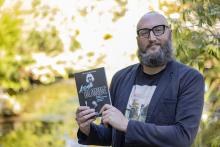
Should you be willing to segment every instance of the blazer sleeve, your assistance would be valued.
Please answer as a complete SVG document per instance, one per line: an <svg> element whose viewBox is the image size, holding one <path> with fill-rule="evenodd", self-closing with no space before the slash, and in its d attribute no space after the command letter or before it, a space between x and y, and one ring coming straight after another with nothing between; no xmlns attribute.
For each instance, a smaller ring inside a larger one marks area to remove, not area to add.
<svg viewBox="0 0 220 147"><path fill-rule="evenodd" d="M110 127L108 128L101 124L99 125L97 125L93 123L91 125L90 132L89 136L88 136L83 133L78 129L77 135L78 139L78 143L80 144L87 145L95 145L110 146L111 144L111 138L112 134L111 136L112 129Z"/></svg>
<svg viewBox="0 0 220 147"><path fill-rule="evenodd" d="M175 121L174 125L158 125L150 123L146 123L132 120L129 121L126 134L125 135L125 143L130 144L142 146L153 145L151 146L176 147L189 147L192 143L196 135L201 117L204 101L204 80L202 75L198 71L197 74L189 74L184 78L184 82L180 83L181 90L179 93L176 112Z"/></svg>

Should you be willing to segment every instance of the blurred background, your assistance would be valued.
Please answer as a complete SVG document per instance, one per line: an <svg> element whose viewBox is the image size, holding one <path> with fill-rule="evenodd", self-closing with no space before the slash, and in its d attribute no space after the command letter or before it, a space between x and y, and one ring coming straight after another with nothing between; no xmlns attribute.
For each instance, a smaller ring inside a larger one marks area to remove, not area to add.
<svg viewBox="0 0 220 147"><path fill-rule="evenodd" d="M0 147L80 147L76 137L77 127L74 115L78 102L73 74L76 72L101 67L105 67L108 79L108 83L110 83L112 76L116 71L124 67L137 62L136 53L137 49L136 40L136 24L142 15L151 10L156 10L167 16L173 30L173 43L177 60L198 69L204 75L206 84L205 103L202 119L197 137L192 147L220 147L220 30L220 0L137 0L31 0L0 0Z"/></svg>

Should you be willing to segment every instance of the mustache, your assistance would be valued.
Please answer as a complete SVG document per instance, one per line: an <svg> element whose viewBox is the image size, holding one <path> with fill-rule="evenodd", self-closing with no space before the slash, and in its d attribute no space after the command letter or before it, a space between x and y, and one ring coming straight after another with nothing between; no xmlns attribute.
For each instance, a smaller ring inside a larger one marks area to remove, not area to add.
<svg viewBox="0 0 220 147"><path fill-rule="evenodd" d="M151 43L147 45L146 48L146 49L151 47L155 45L161 46L161 44L159 43Z"/></svg>

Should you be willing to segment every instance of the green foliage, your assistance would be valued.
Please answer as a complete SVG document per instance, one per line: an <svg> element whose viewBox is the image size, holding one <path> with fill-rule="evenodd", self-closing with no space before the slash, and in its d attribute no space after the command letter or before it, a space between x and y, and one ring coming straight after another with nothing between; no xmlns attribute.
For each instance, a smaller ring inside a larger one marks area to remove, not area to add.
<svg viewBox="0 0 220 147"><path fill-rule="evenodd" d="M0 5L1 7L4 3L4 0L0 0Z"/></svg>
<svg viewBox="0 0 220 147"><path fill-rule="evenodd" d="M112 39L113 36L110 34L105 34L103 37L104 40L107 40Z"/></svg>
<svg viewBox="0 0 220 147"><path fill-rule="evenodd" d="M0 42L0 82L1 87L0 88L6 89L14 91L17 91L21 89L26 89L29 85L30 84L26 81L28 80L26 74L27 74L25 70L24 66L31 62L27 55L22 58L22 54L16 53L16 47L21 38L22 27L23 23L23 19L19 18L18 15L22 13L21 12L19 5L15 5L13 11L6 10L2 9L0 11Z"/></svg>
<svg viewBox="0 0 220 147"><path fill-rule="evenodd" d="M219 125L220 127L220 121L217 121L217 122L209 124L210 125L207 125L205 129L201 132L203 140L202 138L202 144L213 147L217 147L220 146L220 138L219 133L220 135L220 130Z"/></svg>
<svg viewBox="0 0 220 147"><path fill-rule="evenodd" d="M1 59L0 66L0 86L1 84L2 88L7 89L7 91L11 94L16 91L18 92L21 89L25 90L26 89L31 85L29 85L28 76L29 74L24 67L26 65L27 65L32 62L31 61L27 56L27 58L23 57L20 61L16 60L16 57L21 58L19 55L14 56L8 55Z"/></svg>
<svg viewBox="0 0 220 147"><path fill-rule="evenodd" d="M32 8L29 10L23 10L22 6L23 2L18 0L13 3L13 5L2 7L0 10L0 86L0 92L2 89L6 91L11 94L13 94L21 90L27 90L30 86L29 79L30 75L30 71L27 70L27 66L33 63L31 53L42 52L46 53L48 55L53 56L63 51L63 45L61 40L59 37L59 33L56 28L49 25L47 30L37 31L34 25L34 28L27 26L27 22L26 18L32 20L37 27L39 20L44 20L47 18L52 19L58 10L56 9L52 9L48 6L42 5L40 0L32 1ZM4 5L4 1L0 1L0 6Z"/></svg>
<svg viewBox="0 0 220 147"><path fill-rule="evenodd" d="M9 12L5 11L7 12L1 12L0 15L0 46L0 50L6 49L10 49L9 50L15 46L20 37L21 33L22 19L20 19L13 15Z"/></svg>
<svg viewBox="0 0 220 147"><path fill-rule="evenodd" d="M71 35L70 51L76 51L76 50L81 48L81 44L80 43L77 39L77 37L80 33L79 29L78 31L77 29L75 33L72 37Z"/></svg>
<svg viewBox="0 0 220 147"><path fill-rule="evenodd" d="M34 52L43 52L51 56L57 55L58 54L63 51L63 44L59 36L57 29L54 27L51 28L47 30L37 31L35 29L31 30L28 37L26 41L25 49L28 49L25 51Z"/></svg>
<svg viewBox="0 0 220 147"><path fill-rule="evenodd" d="M117 10L113 11L113 16L114 16L112 20L114 22L118 20L123 17L126 13L127 9L126 7L128 2L127 0L115 0L115 2L119 5L120 9L119 11Z"/></svg>
<svg viewBox="0 0 220 147"><path fill-rule="evenodd" d="M220 71L220 36L218 26L220 22L220 1L212 0L208 1L194 0L195 1L188 0L184 0L186 1L181 1L183 5L179 10L182 17L179 20L171 19L171 23L173 24L173 31L174 45L176 49L176 54L177 58L182 62L192 66L200 70L204 75L206 82L206 84L209 88L206 94L206 99L207 101L212 99L212 97L220 97L219 89L220 79L220 75L218 74Z"/></svg>
<svg viewBox="0 0 220 147"><path fill-rule="evenodd" d="M190 9L183 9L183 14L187 15L186 20L195 21L196 21L199 26L207 25L211 27L212 27L216 24L216 20L220 19L220 1L218 0L211 0L207 1L201 0L197 0L191 1L193 0L188 0L183 3L188 5L192 8ZM187 14L191 14L195 15L196 19L195 19L189 15Z"/></svg>

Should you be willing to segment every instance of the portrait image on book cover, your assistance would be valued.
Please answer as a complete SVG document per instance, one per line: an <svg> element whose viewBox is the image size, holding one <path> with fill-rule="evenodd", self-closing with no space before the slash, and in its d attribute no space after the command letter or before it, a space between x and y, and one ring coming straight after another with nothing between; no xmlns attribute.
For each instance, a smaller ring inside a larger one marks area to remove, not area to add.
<svg viewBox="0 0 220 147"><path fill-rule="evenodd" d="M87 73L86 76L86 81L85 79L86 83L81 85L79 93L83 93L91 89L92 87L93 89L93 85L95 80L94 76L90 73ZM94 100L96 99L92 100L92 102L90 106L90 108L91 108L95 109L98 105L96 100ZM86 107L88 105L86 99L85 102Z"/></svg>

